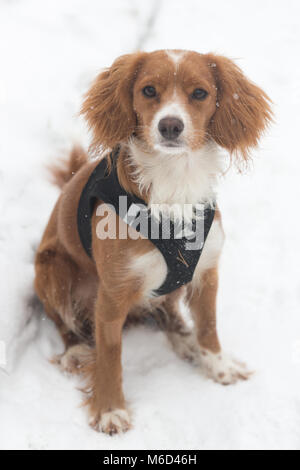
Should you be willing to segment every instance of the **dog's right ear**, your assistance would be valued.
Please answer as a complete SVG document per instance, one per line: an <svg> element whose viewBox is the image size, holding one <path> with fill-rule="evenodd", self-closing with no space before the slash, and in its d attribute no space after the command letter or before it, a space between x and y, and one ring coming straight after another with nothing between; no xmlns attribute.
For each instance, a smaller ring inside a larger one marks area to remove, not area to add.
<svg viewBox="0 0 300 470"><path fill-rule="evenodd" d="M147 54L141 52L120 56L112 65L98 76L87 93L80 112L85 116L93 135L91 147L94 150L101 146L104 148L112 148L117 144L129 138L134 132L136 125L136 116L133 107L133 99L132 95L134 82L141 64Z"/></svg>

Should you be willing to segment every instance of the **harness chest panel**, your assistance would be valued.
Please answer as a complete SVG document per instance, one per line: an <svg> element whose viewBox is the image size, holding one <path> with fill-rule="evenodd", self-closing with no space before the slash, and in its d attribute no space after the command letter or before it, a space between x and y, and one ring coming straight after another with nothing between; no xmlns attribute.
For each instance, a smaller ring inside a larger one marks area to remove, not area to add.
<svg viewBox="0 0 300 470"><path fill-rule="evenodd" d="M92 240L91 221L95 205L99 200L111 205L119 216L127 223L151 241L164 257L168 270L166 279L160 288L155 291L155 295L165 295L190 282L194 273L214 218L215 209L211 207L194 208L195 217L191 222L186 235L186 229L180 224L164 218L159 219L153 216L144 201L134 195L127 193L119 183L116 165L119 149L111 153L112 166L109 172L106 159L101 160L91 174L81 194L77 214L77 222L79 237L87 254L92 258Z"/></svg>

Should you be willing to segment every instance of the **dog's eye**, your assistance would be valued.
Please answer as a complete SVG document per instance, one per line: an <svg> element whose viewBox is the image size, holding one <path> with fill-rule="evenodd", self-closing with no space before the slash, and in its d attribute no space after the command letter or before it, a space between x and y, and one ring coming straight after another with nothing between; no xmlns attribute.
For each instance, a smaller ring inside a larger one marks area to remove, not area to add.
<svg viewBox="0 0 300 470"><path fill-rule="evenodd" d="M208 96L208 92L203 89L199 88L197 88L193 91L192 96L192 98L198 100L202 101Z"/></svg>
<svg viewBox="0 0 300 470"><path fill-rule="evenodd" d="M148 98L152 98L156 96L156 91L155 87L151 86L145 86L142 91L145 97L146 96Z"/></svg>

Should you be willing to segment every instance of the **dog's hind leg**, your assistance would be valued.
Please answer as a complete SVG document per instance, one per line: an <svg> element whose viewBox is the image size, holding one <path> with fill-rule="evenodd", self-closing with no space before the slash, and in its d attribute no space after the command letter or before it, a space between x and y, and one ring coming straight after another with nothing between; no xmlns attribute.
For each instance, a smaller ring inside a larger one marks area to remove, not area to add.
<svg viewBox="0 0 300 470"><path fill-rule="evenodd" d="M87 353L91 351L90 345L93 343L92 336L92 308L88 305L83 305L84 303L80 297L81 292L78 292L78 279L80 279L80 273L75 263L70 259L66 253L61 253L57 249L54 243L47 245L38 251L35 264L36 269L35 288L38 296L42 302L46 313L55 323L62 337L65 347L64 353L54 357L51 361L56 364L63 370L70 373L80 373L81 363L86 360Z"/></svg>
<svg viewBox="0 0 300 470"><path fill-rule="evenodd" d="M198 362L199 354L200 350L192 323L191 317L190 320L191 324L189 326L188 318L189 314L188 310L184 313L185 307L184 301L186 294L186 288L184 287L168 295L157 310L156 315L156 320L162 330L164 330L169 341L174 351L181 359L196 363Z"/></svg>
<svg viewBox="0 0 300 470"><path fill-rule="evenodd" d="M199 358L200 350L190 314L184 303L186 295L186 288L182 287L172 293L165 296L163 298L153 299L151 303L136 307L130 313L126 321L125 328L142 324L158 328L164 331L174 351L181 359L193 362L198 362Z"/></svg>
<svg viewBox="0 0 300 470"><path fill-rule="evenodd" d="M58 366L61 371L70 374L81 374L85 365L93 358L93 349L85 343L79 343L68 347L64 353L57 355L52 358L50 362Z"/></svg>

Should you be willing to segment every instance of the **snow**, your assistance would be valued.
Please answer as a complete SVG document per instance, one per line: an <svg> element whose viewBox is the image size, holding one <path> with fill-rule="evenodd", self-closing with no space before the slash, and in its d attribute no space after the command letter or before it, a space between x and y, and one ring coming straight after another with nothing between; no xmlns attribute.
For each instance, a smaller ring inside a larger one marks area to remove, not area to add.
<svg viewBox="0 0 300 470"><path fill-rule="evenodd" d="M0 355L0 449L156 449L279 449L300 449L300 290L299 249L300 225L294 205L299 199L298 117L300 70L298 62L300 33L298 1L262 0L233 0L208 2L172 0L141 2L137 0L111 0L107 2L75 0L54 0L45 3L35 0L0 0L0 51L1 63L0 88ZM88 427L86 410L80 407L79 381L61 374L47 359L62 350L62 344L54 327L34 303L32 285L34 252L58 194L47 179L46 165L77 141L87 145L88 137L85 126L77 116L83 92L99 70L108 65L120 54L134 51L138 46L149 50L165 48L187 48L203 52L214 51L236 59L245 72L266 90L274 102L276 121L253 156L253 167L243 176L230 171L220 186L219 201L223 214L227 239L221 265L221 285L219 295L219 330L224 349L246 362L257 372L250 381L229 387L221 387L202 376L198 370L179 360L170 348L163 333L142 326L124 333L124 389L133 414L134 428L125 435L112 438L94 432Z"/></svg>

